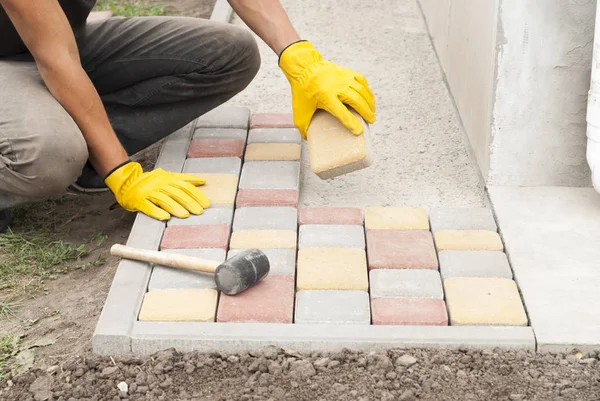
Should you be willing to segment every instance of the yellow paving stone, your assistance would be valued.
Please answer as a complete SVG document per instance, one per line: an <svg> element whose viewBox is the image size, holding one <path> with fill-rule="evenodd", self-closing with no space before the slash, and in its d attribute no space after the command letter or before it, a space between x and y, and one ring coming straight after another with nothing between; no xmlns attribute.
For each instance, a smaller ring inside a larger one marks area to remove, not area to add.
<svg viewBox="0 0 600 401"><path fill-rule="evenodd" d="M516 284L513 280L502 278L449 278L444 281L444 287L451 325L500 325L523 326L527 325L528 321Z"/></svg>
<svg viewBox="0 0 600 401"><path fill-rule="evenodd" d="M277 249L296 249L297 241L297 235L296 231L288 230L245 230L243 231L236 231L232 233L230 240L230 249L247 249L254 248Z"/></svg>
<svg viewBox="0 0 600 401"><path fill-rule="evenodd" d="M376 229L411 230L429 230L429 221L427 212L424 208L408 207L367 207L365 210L365 226L367 230Z"/></svg>
<svg viewBox="0 0 600 401"><path fill-rule="evenodd" d="M297 275L297 290L363 290L367 291L369 286L368 281L366 254L364 250L353 248L307 248L299 250L298 254Z"/></svg>
<svg viewBox="0 0 600 401"><path fill-rule="evenodd" d="M502 241L498 233L493 231L467 230L443 230L434 233L434 239L438 251L449 250L477 250L500 251L504 249Z"/></svg>
<svg viewBox="0 0 600 401"><path fill-rule="evenodd" d="M234 174L197 173L199 174L192 174L206 180L205 184L198 187L201 192L208 198L212 205L227 204L233 204L235 200L238 186L238 176Z"/></svg>
<svg viewBox="0 0 600 401"><path fill-rule="evenodd" d="M245 160L264 161L272 160L283 161L290 161L299 160L301 155L301 145L294 143L253 143L248 145L245 154Z"/></svg>
<svg viewBox="0 0 600 401"><path fill-rule="evenodd" d="M165 289L161 290L154 290L146 293L144 297L139 315L139 321L192 321L209 322L215 320L217 301L217 291L213 289Z"/></svg>

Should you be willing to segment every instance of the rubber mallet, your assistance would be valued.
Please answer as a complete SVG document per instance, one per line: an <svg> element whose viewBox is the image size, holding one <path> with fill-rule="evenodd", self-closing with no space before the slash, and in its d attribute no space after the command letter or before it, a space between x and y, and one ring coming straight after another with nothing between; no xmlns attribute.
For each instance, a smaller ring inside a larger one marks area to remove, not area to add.
<svg viewBox="0 0 600 401"><path fill-rule="evenodd" d="M164 266L194 271L214 274L216 285L218 290L228 295L235 295L251 287L267 276L270 270L270 263L266 255L258 249L245 250L222 263L185 255L133 248L115 243L111 248L111 255L134 260L152 263Z"/></svg>

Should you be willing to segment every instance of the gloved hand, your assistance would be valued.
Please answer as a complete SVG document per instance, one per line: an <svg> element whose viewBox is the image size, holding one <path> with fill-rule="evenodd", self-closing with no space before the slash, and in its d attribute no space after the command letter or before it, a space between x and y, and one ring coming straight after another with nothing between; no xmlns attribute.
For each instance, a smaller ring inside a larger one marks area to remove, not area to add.
<svg viewBox="0 0 600 401"><path fill-rule="evenodd" d="M316 110L323 109L334 116L355 135L361 135L364 129L360 121L349 111L345 104L351 107L365 120L371 124L375 121L375 98L364 76L347 68L339 66L331 62L322 59L321 55L308 41L299 41L289 46L281 52L279 59L279 65L291 85L294 122L304 139L309 125Z"/></svg>
<svg viewBox="0 0 600 401"><path fill-rule="evenodd" d="M128 162L109 173L104 181L113 193L118 203L126 210L133 212L140 212L159 220L169 220L172 215L179 218L189 217L190 213L198 215L202 213L204 208L211 206L209 201L196 186L205 184L205 180L192 175L169 172L159 169L144 173L140 164L136 162Z"/></svg>

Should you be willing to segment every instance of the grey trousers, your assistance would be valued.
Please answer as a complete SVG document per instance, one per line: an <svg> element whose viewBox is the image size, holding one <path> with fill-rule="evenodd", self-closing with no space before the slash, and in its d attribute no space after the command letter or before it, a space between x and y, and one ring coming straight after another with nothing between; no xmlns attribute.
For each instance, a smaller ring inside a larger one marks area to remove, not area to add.
<svg viewBox="0 0 600 401"><path fill-rule="evenodd" d="M90 24L75 34L79 47L82 64L101 97L112 125L121 143L130 155L144 149L233 97L247 86L255 76L260 66L260 56L254 36L247 29L202 19L179 17L116 18ZM73 120L48 91L30 55L0 58L0 210L28 202L60 194L78 178L88 158L87 146L81 133Z"/></svg>

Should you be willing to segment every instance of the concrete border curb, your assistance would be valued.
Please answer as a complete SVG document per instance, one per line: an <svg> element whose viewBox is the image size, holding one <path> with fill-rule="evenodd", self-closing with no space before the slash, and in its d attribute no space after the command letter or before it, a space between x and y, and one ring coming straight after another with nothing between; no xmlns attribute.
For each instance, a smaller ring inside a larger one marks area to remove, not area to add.
<svg viewBox="0 0 600 401"><path fill-rule="evenodd" d="M216 0L213 9L210 19L211 21L215 21L220 22L229 23L232 15L233 11L227 0Z"/></svg>
<svg viewBox="0 0 600 401"><path fill-rule="evenodd" d="M237 352L255 350L273 345L302 352L313 352L318 351L335 352L345 348L357 351L371 351L395 348L456 348L463 347L477 349L501 348L506 349L536 351L535 338L531 327L451 326L379 326L312 324L219 323L169 322L135 322L132 333L132 352L137 355L149 355L158 351L173 347L180 351L187 352L195 351L206 352L216 351Z"/></svg>
<svg viewBox="0 0 600 401"><path fill-rule="evenodd" d="M137 315L149 281L152 268L151 264L129 260L122 260L119 264L105 303L92 338L92 348L95 353L101 355L111 355L127 353L131 351L131 335L134 322L137 321ZM194 123L190 123L174 133L167 139L162 148L155 167L173 171L182 171L188 147L194 130ZM158 250L166 224L138 212L127 241L127 245L142 249Z"/></svg>

